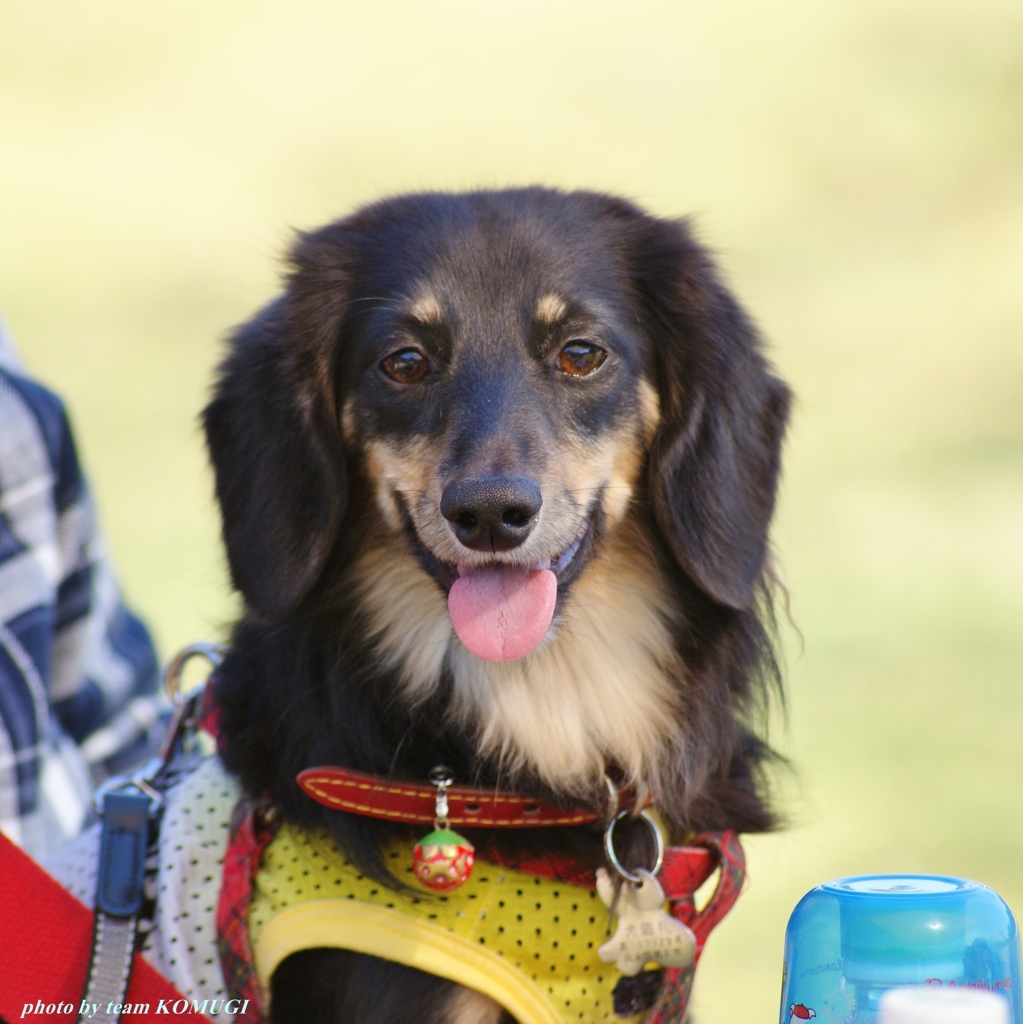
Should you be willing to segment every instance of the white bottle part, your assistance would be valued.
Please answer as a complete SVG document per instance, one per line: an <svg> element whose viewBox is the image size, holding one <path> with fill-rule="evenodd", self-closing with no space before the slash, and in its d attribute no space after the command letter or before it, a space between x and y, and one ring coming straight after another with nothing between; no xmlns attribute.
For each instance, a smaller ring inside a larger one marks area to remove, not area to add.
<svg viewBox="0 0 1023 1024"><path fill-rule="evenodd" d="M1007 1000L989 992L974 990L952 990L917 987L890 989L880 1000L878 1024L1010 1024L1010 1008Z"/></svg>

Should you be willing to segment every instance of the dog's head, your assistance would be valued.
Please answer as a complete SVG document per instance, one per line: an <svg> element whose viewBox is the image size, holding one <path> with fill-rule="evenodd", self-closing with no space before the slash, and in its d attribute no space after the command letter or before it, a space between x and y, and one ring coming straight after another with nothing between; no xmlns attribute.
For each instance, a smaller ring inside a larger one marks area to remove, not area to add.
<svg viewBox="0 0 1023 1024"><path fill-rule="evenodd" d="M269 621L288 615L324 582L325 567L365 563L349 584L357 589L396 552L403 561L375 600L392 602L390 646L409 648L405 628L439 660L458 635L452 657L488 662L520 659L554 642L573 604L596 600L583 592L603 561L604 622L614 620L615 585L631 586L621 536L655 565L648 576L664 573L717 608L749 610L763 574L788 400L787 388L767 371L755 332L683 222L654 219L627 202L595 194L533 189L491 193L414 195L380 203L297 240L285 293L237 331L205 420L232 575L252 615ZM672 631L658 624L657 600L629 609L623 596L621 631ZM432 605L430 624L403 624L403 589L425 595L408 616ZM660 667L672 641L640 638ZM646 722L667 712L667 697L636 715ZM634 730L625 717L585 731ZM590 620L574 624L577 635L607 627ZM373 530L364 528L366 503L373 505Z"/></svg>

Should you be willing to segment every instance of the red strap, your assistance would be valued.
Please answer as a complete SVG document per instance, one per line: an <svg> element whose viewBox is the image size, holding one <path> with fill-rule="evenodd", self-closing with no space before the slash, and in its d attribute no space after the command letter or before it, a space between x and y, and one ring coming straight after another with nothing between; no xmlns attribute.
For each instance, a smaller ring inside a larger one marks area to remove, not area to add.
<svg viewBox="0 0 1023 1024"><path fill-rule="evenodd" d="M685 878L680 876L696 864L695 858L680 860L671 856L679 847L666 850L664 867L659 877L669 899L672 915L693 929L697 942L694 962L685 969L667 969L659 1000L646 1019L646 1024L680 1024L684 1020L696 967L710 933L729 911L740 894L745 877L744 855L737 835L731 831L721 833L705 833L697 836L685 850L701 849L708 858L710 869L705 875L701 866L698 872ZM718 866L721 872L716 888L704 908L697 912L693 894ZM698 877L701 881L695 886L691 885ZM680 889L672 888L676 882Z"/></svg>
<svg viewBox="0 0 1023 1024"><path fill-rule="evenodd" d="M265 1024L262 1005L262 995L256 974L249 936L249 914L253 884L264 852L276 833L276 826L267 801L255 801L243 795L234 809L228 845L224 858L222 880L217 909L217 944L226 987L231 996L246 1002L246 1013L237 1015L236 1021L252 1024Z"/></svg>
<svg viewBox="0 0 1023 1024"><path fill-rule="evenodd" d="M30 1020L35 1024L63 1024L78 1017L93 933L93 914L5 836L0 833L0 1018L9 1021ZM149 1012L132 1013L129 1020L159 1024L168 1020L205 1024L209 1021L143 958L137 953L126 1000L134 1006L149 1003ZM156 1013L162 999L165 1010L160 1016Z"/></svg>
<svg viewBox="0 0 1023 1024"><path fill-rule="evenodd" d="M531 859L523 859L506 855L494 847L478 852L477 870L483 867L480 860L527 874L566 884L575 885L592 891L595 887L595 875L594 870L565 855L556 855L542 856Z"/></svg>
<svg viewBox="0 0 1023 1024"><path fill-rule="evenodd" d="M719 860L713 851L702 845L681 847L667 847L658 879L669 901L691 900L694 892L714 873ZM568 856L554 855L532 859L520 859L508 856L493 847L479 852L478 856L486 861L542 878L576 885L592 890L596 887L595 872Z"/></svg>
<svg viewBox="0 0 1023 1024"><path fill-rule="evenodd" d="M391 780L386 777L330 766L306 769L297 776L297 783L308 796L327 807L369 817L428 825L435 820L436 786ZM449 809L448 820L452 826L491 828L575 826L605 820L606 808L565 808L512 792L452 785L447 791ZM619 792L619 809L631 808L634 800L632 790L623 790Z"/></svg>
<svg viewBox="0 0 1023 1024"><path fill-rule="evenodd" d="M690 898L710 877L718 866L718 859L714 851L701 844L666 848L662 866L658 876L658 880L668 899L674 901Z"/></svg>
<svg viewBox="0 0 1023 1024"><path fill-rule="evenodd" d="M691 927L697 938L696 958L698 959L711 932L727 914L739 897L745 878L745 863L743 851L737 835L730 830L723 833L707 833L697 836L685 850L695 852L698 848L708 860L704 863L710 868L700 876L695 886L687 878L677 896L672 890L664 868L660 877L672 906L672 914ZM718 866L722 870L717 885L706 905L700 911L696 910L693 894ZM665 855L665 869L669 862L670 849Z"/></svg>

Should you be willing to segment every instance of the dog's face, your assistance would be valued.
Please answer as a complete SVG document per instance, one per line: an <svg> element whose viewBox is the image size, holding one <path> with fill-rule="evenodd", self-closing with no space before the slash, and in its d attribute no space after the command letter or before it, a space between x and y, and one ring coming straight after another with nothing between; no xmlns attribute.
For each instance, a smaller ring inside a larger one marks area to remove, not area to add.
<svg viewBox="0 0 1023 1024"><path fill-rule="evenodd" d="M366 269L365 296L355 297L340 368L342 429L347 449L370 478L381 514L448 598L452 622L465 647L486 660L514 660L532 652L548 635L558 595L562 603L604 536L624 517L658 420L658 399L651 382L653 359L629 295L628 276L603 225L590 223L581 231L512 217L470 224L437 240L432 218L401 225L402 242L415 257L396 263L386 259ZM384 232L383 251L393 249Z"/></svg>
<svg viewBox="0 0 1023 1024"><path fill-rule="evenodd" d="M378 204L299 240L285 294L238 331L205 420L233 577L254 616L279 620L331 587L356 594L383 664L398 669L409 692L422 697L448 673L455 716L471 719L481 746L526 764L551 784L591 784L612 761L629 777L643 777L666 744L686 745L686 709L711 706L686 691L680 640L692 616L751 609L762 576L788 397L786 388L767 372L754 331L682 223L653 219L629 204L597 194L534 191L413 196Z"/></svg>

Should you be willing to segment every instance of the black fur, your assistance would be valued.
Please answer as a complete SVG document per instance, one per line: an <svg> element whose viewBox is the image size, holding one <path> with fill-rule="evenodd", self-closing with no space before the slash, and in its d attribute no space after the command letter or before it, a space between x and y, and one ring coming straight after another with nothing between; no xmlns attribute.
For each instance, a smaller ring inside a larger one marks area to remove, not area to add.
<svg viewBox="0 0 1023 1024"><path fill-rule="evenodd" d="M654 219L623 200L592 194L533 189L464 195L419 195L383 202L298 240L285 293L235 333L205 420L232 577L247 604L217 687L226 764L252 793L269 793L286 819L310 829L326 829L369 874L387 880L377 847L400 827L330 811L302 796L293 779L305 767L329 763L420 780L439 762L453 767L459 780L541 790L535 777L509 778L475 752L472 735L460 732L446 719L446 690L413 707L395 698L400 688L367 638L367 620L346 582L346 571L381 518L364 467L343 442L339 419L345 398L359 389L381 388L362 427L382 435L434 429L429 417L463 417L460 458L471 459L474 447L491 443L486 372L429 410L389 393L374 375L393 297L434 273L461 275L468 291L500 288L502 280L532 281L536 292L578 285L615 312L622 327L615 374L571 408L573 423L595 431L619 414L625 383L642 374L657 384L662 416L632 508L667 573L683 621L675 640L687 672L682 686L691 756L684 793L659 794L675 839L703 829L766 830L774 823L764 797L762 769L771 756L758 724L777 671L772 652L767 544L789 398L787 388L769 372L754 329L683 222ZM407 1019L382 1000L374 1011L357 989L393 990L440 1007L447 982L422 977L410 982L407 969L334 951L297 955L280 968L274 990L274 1021L395 1022ZM602 860L599 831L580 829L469 834L476 847L568 852L594 865ZM494 339L474 363L520 383L500 429L523 439L519 459L540 442L529 415L531 378L511 365ZM514 240L479 259L458 261L462 237L483 230ZM428 342L442 363L452 341L442 333Z"/></svg>
<svg viewBox="0 0 1023 1024"><path fill-rule="evenodd" d="M334 949L313 949L297 953L286 959L274 974L272 1000L275 1024L310 1024L317 1021L344 1021L353 1024L374 1024L384 1020L391 1024L444 1024L446 1006L455 988L454 984L406 967L367 956ZM506 1013L499 1024L514 1024Z"/></svg>

